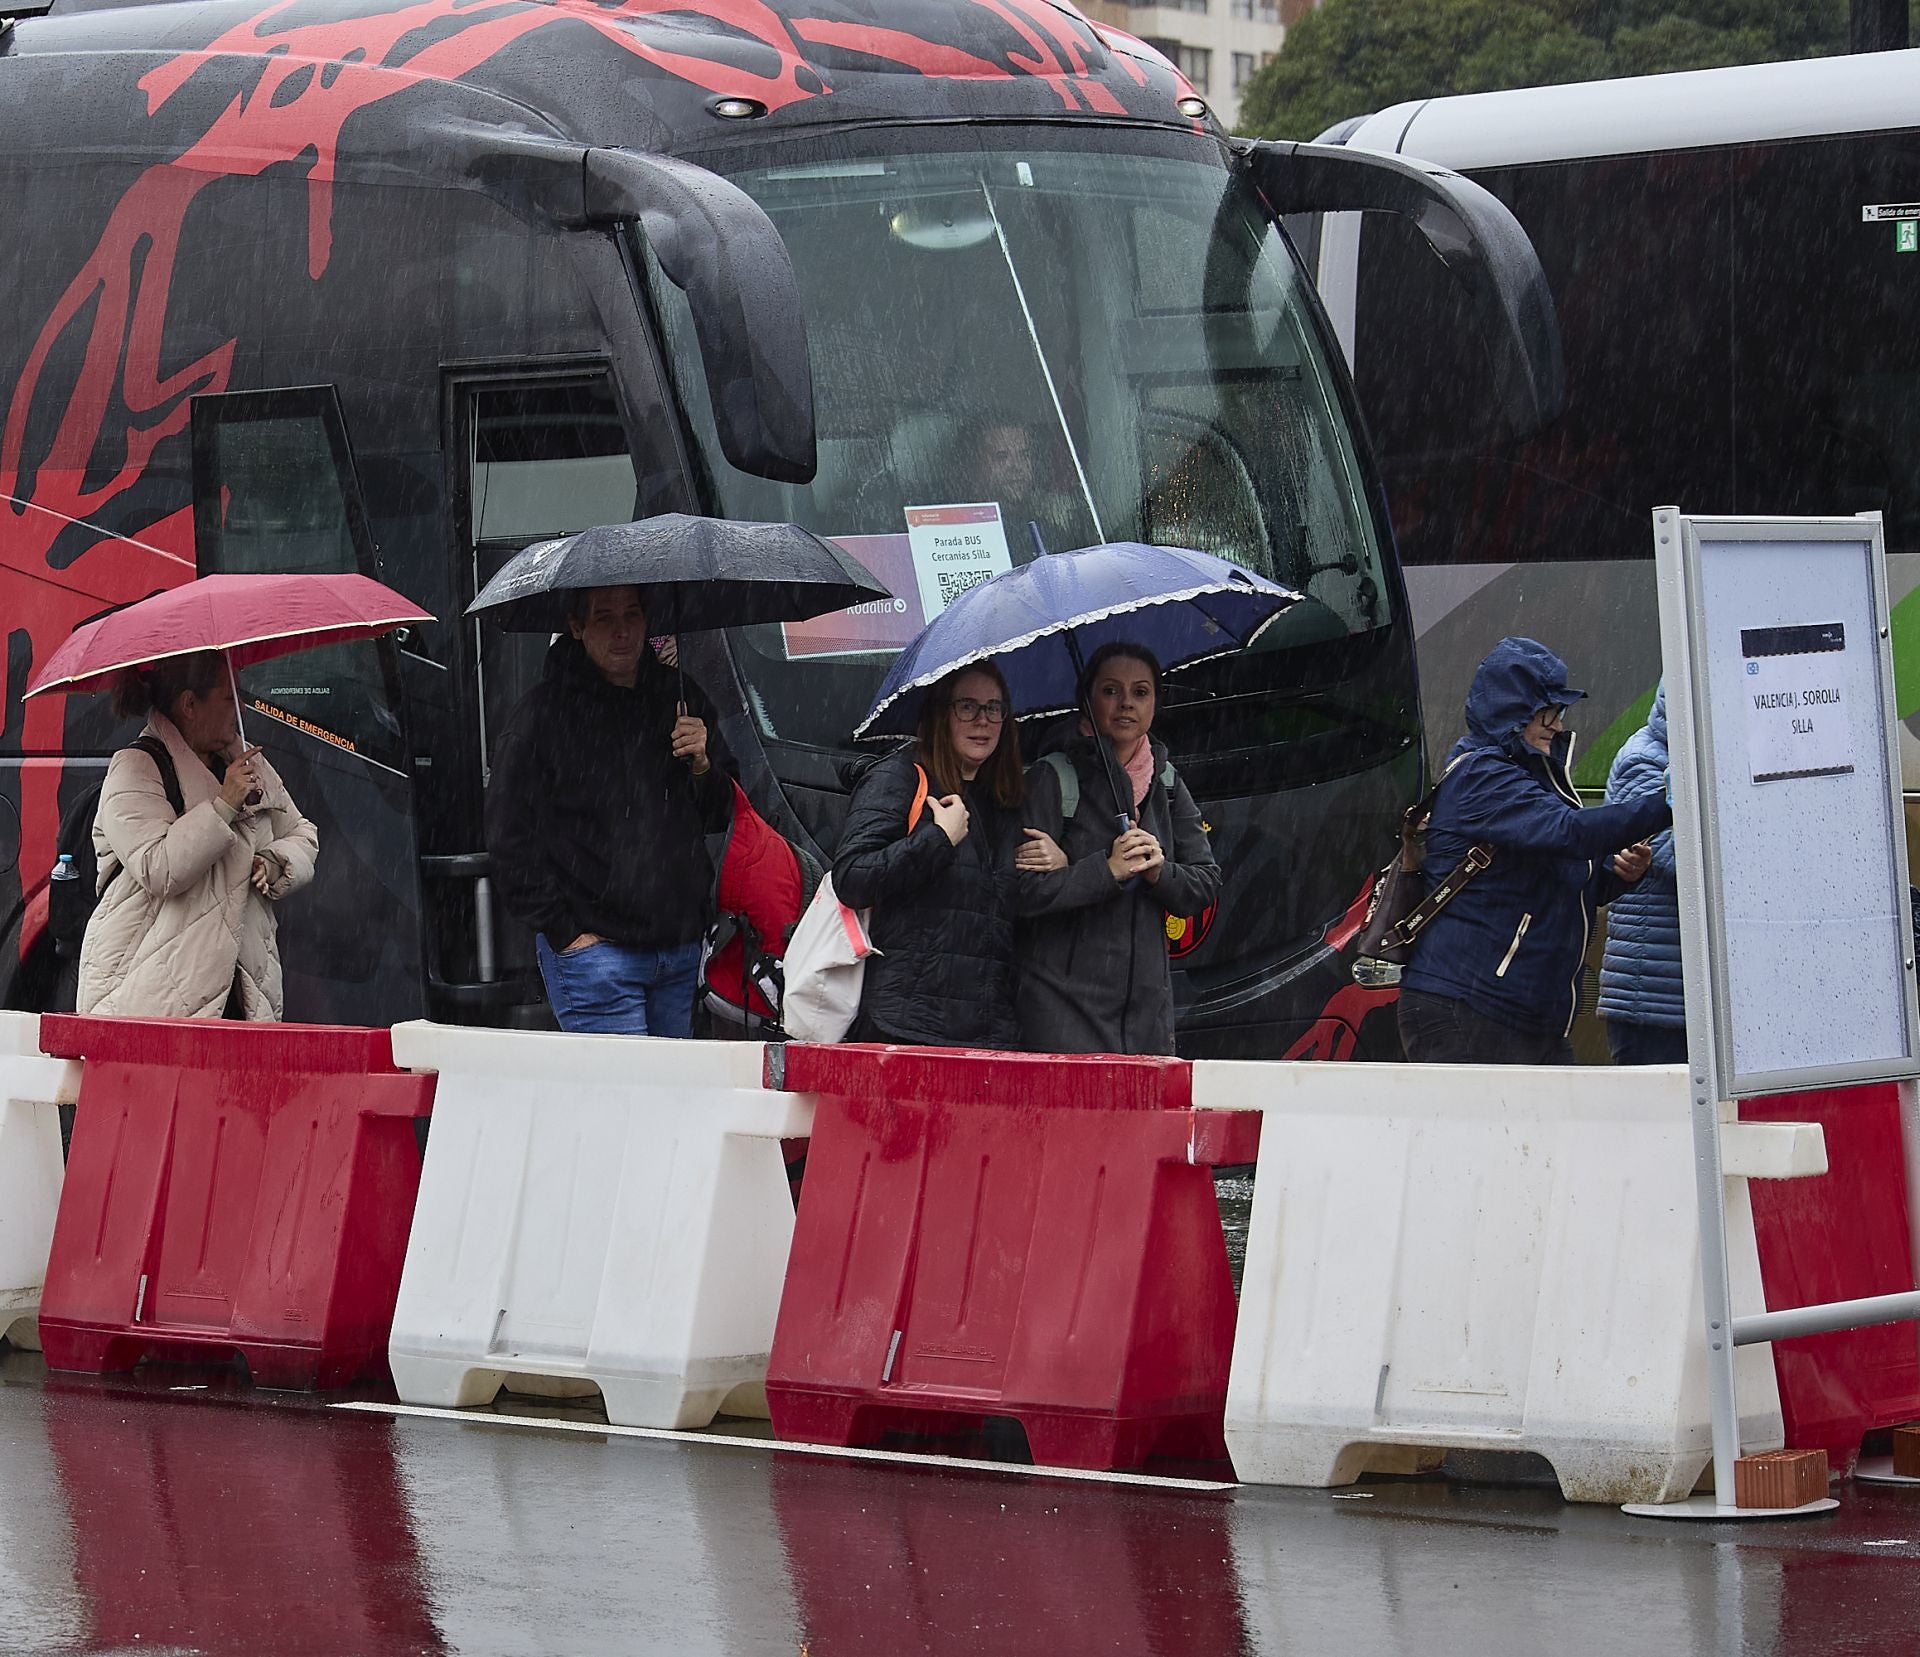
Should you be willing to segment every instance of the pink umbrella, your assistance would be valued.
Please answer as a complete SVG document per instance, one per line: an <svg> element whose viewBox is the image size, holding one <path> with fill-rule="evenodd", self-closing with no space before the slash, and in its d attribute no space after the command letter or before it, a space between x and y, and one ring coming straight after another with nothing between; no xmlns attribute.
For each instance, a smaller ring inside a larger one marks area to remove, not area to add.
<svg viewBox="0 0 1920 1657"><path fill-rule="evenodd" d="M142 600L76 629L39 671L25 695L104 690L126 669L210 649L226 651L230 667L237 668L323 645L370 639L402 625L434 620L429 613L378 582L356 573L228 574L206 576Z"/></svg>

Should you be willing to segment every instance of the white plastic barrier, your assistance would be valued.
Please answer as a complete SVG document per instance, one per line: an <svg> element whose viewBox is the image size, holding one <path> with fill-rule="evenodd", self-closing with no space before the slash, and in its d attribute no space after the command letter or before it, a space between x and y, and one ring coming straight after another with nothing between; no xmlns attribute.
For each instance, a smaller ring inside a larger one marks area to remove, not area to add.
<svg viewBox="0 0 1920 1657"><path fill-rule="evenodd" d="M0 1012L0 1335L21 1346L38 1347L36 1326L64 1173L58 1106L78 1099L79 1062L47 1058L38 1050L39 1016L20 1012Z"/></svg>
<svg viewBox="0 0 1920 1657"><path fill-rule="evenodd" d="M793 1209L778 1139L810 1134L813 1106L797 1096L762 1089L762 1044L484 1030L411 1022L392 1029L395 1063L438 1076L422 1180L388 1349L397 1392L404 1402L464 1406L488 1402L502 1385L527 1392L602 1393L610 1422L659 1427L705 1426L717 1412L765 1415L764 1377L793 1228Z"/></svg>
<svg viewBox="0 0 1920 1657"><path fill-rule="evenodd" d="M1659 1501L1686 1496L1711 1459L1711 1442L1689 1102L1682 1068L1525 1068L1196 1062L1194 1105L1262 1110L1263 1125L1226 1415L1226 1437L1237 1472L1249 1482L1317 1486L1350 1483L1365 1471L1405 1471L1434 1462L1441 1448L1532 1451L1547 1459L1568 1500ZM1736 1315L1764 1306L1746 1179L1824 1173L1824 1144L1815 1125L1725 1124L1729 1263ZM1744 1449L1779 1448L1784 1433L1770 1347L1754 1346L1737 1354Z"/></svg>

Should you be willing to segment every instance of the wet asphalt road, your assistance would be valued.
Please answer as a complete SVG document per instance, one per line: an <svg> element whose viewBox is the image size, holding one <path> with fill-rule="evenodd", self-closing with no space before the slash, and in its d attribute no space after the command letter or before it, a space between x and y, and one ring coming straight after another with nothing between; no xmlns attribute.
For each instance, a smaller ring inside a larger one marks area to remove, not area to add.
<svg viewBox="0 0 1920 1657"><path fill-rule="evenodd" d="M1422 1654L1571 1652L1920 1654L1920 1491L1846 1489L1837 1515L1747 1527L1672 1524L1565 1505L1543 1489L1377 1481L1341 1493L1074 1483L1004 1468L927 1468L543 1428L357 1412L231 1386L200 1371L149 1370L129 1382L48 1377L34 1357L0 1358L0 1649L9 1652L397 1653L958 1654L979 1657L1250 1653Z"/></svg>

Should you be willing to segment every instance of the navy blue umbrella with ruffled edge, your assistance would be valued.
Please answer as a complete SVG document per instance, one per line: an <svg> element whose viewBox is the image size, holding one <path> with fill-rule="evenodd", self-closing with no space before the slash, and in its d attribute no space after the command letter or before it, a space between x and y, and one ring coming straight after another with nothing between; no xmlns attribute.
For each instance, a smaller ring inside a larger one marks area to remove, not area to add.
<svg viewBox="0 0 1920 1657"><path fill-rule="evenodd" d="M1006 679L1016 715L1022 717L1065 712L1081 706L1079 684L1086 659L1106 643L1125 642L1147 647L1165 670L1186 666L1240 650L1303 595L1208 553L1136 542L1121 542L1037 557L1033 562L994 576L965 591L900 652L854 737L864 741L912 734L927 690L955 670L992 658ZM1111 745L1102 738L1098 744L1122 827L1131 819Z"/></svg>
<svg viewBox="0 0 1920 1657"><path fill-rule="evenodd" d="M1125 541L1045 556L979 583L961 595L900 652L854 736L866 740L912 734L926 690L955 670L991 657L1004 675L1019 717L1064 712L1079 706L1078 685L1082 663L1106 642L1125 641L1148 647L1167 670L1241 650L1302 595L1210 553Z"/></svg>

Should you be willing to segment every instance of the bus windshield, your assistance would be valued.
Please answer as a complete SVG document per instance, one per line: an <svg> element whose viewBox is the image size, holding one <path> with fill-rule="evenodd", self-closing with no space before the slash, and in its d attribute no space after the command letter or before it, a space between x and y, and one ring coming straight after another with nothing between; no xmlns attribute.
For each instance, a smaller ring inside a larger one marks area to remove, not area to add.
<svg viewBox="0 0 1920 1657"><path fill-rule="evenodd" d="M1260 687L1300 691L1304 676L1289 650L1351 641L1393 621L1373 517L1304 283L1280 232L1216 145L1150 136L1103 133L1096 153L1063 135L975 128L914 137L949 148L893 154L853 139L729 175L767 211L790 249L805 303L818 423L819 472L804 488L741 474L719 453L685 301L651 266L652 289L717 510L731 517L796 521L833 538L888 586L892 601L812 622L745 630L736 653L764 737L840 747L863 714L892 655L966 585L1047 551L1129 539L1216 552L1308 595L1261 639Z"/></svg>

